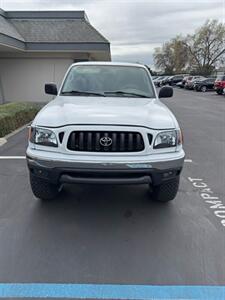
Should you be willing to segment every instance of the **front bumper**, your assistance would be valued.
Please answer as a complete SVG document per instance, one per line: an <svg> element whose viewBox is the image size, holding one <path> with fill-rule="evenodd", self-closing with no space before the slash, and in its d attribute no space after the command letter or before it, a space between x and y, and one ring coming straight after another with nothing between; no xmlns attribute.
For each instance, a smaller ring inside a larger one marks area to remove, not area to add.
<svg viewBox="0 0 225 300"><path fill-rule="evenodd" d="M179 175L182 169L185 155L183 150L177 152L143 156L139 158L137 156L133 158L126 156L122 158L112 157L100 157L93 160L83 160L76 161L74 155L72 159L66 155L61 154L53 155L51 153L27 148L27 163L29 169L34 175L49 181L55 184L72 183L115 184L149 184L156 185L161 184L162 181L168 180Z"/></svg>

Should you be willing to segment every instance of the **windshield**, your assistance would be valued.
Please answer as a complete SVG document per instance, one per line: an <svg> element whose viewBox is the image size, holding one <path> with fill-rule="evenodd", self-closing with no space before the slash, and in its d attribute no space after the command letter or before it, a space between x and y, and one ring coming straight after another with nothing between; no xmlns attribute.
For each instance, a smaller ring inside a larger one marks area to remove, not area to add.
<svg viewBox="0 0 225 300"><path fill-rule="evenodd" d="M149 76L147 72L144 68L139 67L123 66L101 65L81 65L72 67L67 76L62 87L61 94L66 95L71 95L76 96L82 94L86 96L107 95L115 97L142 97L155 98L155 93Z"/></svg>
<svg viewBox="0 0 225 300"><path fill-rule="evenodd" d="M220 75L218 76L217 76L216 80L219 81L224 81L225 79L225 75Z"/></svg>

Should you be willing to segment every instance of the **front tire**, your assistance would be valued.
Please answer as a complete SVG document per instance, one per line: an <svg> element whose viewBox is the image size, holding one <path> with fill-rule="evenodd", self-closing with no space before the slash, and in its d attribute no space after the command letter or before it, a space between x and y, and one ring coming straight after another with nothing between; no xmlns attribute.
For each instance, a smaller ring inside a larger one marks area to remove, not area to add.
<svg viewBox="0 0 225 300"><path fill-rule="evenodd" d="M178 191L180 178L178 175L177 177L162 183L162 184L155 186L152 187L152 197L155 201L164 202L168 202L173 200L176 196Z"/></svg>
<svg viewBox="0 0 225 300"><path fill-rule="evenodd" d="M207 87L206 86L202 86L201 89L202 92L206 92L207 91Z"/></svg>
<svg viewBox="0 0 225 300"><path fill-rule="evenodd" d="M42 200L51 200L55 198L58 194L59 193L59 189L58 185L55 185L45 180L38 177L31 173L30 174L30 182L32 191L34 195L38 198Z"/></svg>
<svg viewBox="0 0 225 300"><path fill-rule="evenodd" d="M217 94L222 95L223 91L221 90L217 90L217 92L216 90Z"/></svg>

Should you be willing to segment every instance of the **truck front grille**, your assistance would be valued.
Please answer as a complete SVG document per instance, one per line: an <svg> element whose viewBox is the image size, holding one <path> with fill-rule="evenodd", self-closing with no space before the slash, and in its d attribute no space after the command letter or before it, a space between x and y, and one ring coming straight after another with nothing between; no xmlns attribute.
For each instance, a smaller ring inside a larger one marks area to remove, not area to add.
<svg viewBox="0 0 225 300"><path fill-rule="evenodd" d="M144 150L144 142L141 134L137 132L125 132L111 131L107 132L103 131L73 131L70 135L68 140L67 147L69 150L76 151L99 152L136 152Z"/></svg>

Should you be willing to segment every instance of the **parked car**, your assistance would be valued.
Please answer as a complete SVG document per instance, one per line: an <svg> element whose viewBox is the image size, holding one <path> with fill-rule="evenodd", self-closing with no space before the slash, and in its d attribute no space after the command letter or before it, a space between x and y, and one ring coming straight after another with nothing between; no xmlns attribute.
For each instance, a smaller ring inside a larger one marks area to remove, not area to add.
<svg viewBox="0 0 225 300"><path fill-rule="evenodd" d="M187 81L187 80L191 80L193 76L187 75L189 76L185 76L182 80L182 86L179 87L183 87L184 88Z"/></svg>
<svg viewBox="0 0 225 300"><path fill-rule="evenodd" d="M155 86L157 86L157 81L159 77L158 75L157 77L152 79Z"/></svg>
<svg viewBox="0 0 225 300"><path fill-rule="evenodd" d="M189 78L187 79L184 87L187 89L192 90L195 82L196 81L205 79L205 77L199 75L197 76L191 76L190 80Z"/></svg>
<svg viewBox="0 0 225 300"><path fill-rule="evenodd" d="M171 76L164 76L160 81L159 79L158 85L159 87L162 86L166 85L169 77Z"/></svg>
<svg viewBox="0 0 225 300"><path fill-rule="evenodd" d="M205 92L209 90L213 90L214 89L214 85L215 79L213 78L206 78L208 79L204 79L196 82L195 81L194 88L196 91L200 91Z"/></svg>
<svg viewBox="0 0 225 300"><path fill-rule="evenodd" d="M157 79L153 80L153 81L155 85L155 86L160 87L161 86L161 82L163 79L164 78L167 76L159 76Z"/></svg>
<svg viewBox="0 0 225 300"><path fill-rule="evenodd" d="M195 90L196 85L202 81L208 78L202 77L204 78L195 79L193 82L193 88L191 89Z"/></svg>
<svg viewBox="0 0 225 300"><path fill-rule="evenodd" d="M172 76L166 76L162 81L162 85L167 85L169 81Z"/></svg>
<svg viewBox="0 0 225 300"><path fill-rule="evenodd" d="M158 201L165 202L175 199L178 189L180 176L185 156L182 145L182 134L177 121L172 113L158 98L172 97L173 91L172 87L163 87L157 95L150 75L145 66L138 64L103 62L82 62L71 65L59 90L55 84L45 84L45 92L57 96L54 100L47 104L36 116L29 130L29 144L26 153L32 191L37 198L48 200L55 198L62 189L64 184L145 184L150 185L152 198Z"/></svg>
<svg viewBox="0 0 225 300"><path fill-rule="evenodd" d="M225 75L221 75L217 76L217 77L214 84L214 88L218 95L219 94L223 94L223 91L225 87Z"/></svg>
<svg viewBox="0 0 225 300"><path fill-rule="evenodd" d="M177 83L176 86L176 87L183 88L184 86L183 87L183 82L181 81Z"/></svg>
<svg viewBox="0 0 225 300"><path fill-rule="evenodd" d="M171 86L172 86L179 82L183 80L184 76L185 75L175 75L169 78L171 79L168 80L168 84Z"/></svg>
<svg viewBox="0 0 225 300"><path fill-rule="evenodd" d="M154 76L154 78L152 77L153 82L156 86L156 83L157 79L161 76Z"/></svg>

